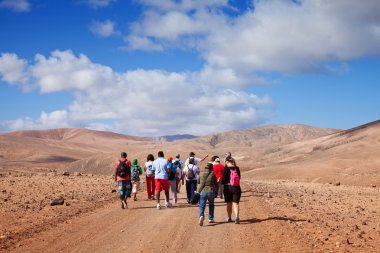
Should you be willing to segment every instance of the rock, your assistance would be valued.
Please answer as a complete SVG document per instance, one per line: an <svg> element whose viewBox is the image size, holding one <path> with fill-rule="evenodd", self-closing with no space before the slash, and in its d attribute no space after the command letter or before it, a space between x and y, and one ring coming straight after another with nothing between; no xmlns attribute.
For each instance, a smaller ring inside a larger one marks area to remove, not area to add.
<svg viewBox="0 0 380 253"><path fill-rule="evenodd" d="M340 186L342 184L340 182L336 182L335 184L334 182L334 186Z"/></svg>
<svg viewBox="0 0 380 253"><path fill-rule="evenodd" d="M83 175L79 172L75 172L74 175L75 176L81 176Z"/></svg>
<svg viewBox="0 0 380 253"><path fill-rule="evenodd" d="M59 205L63 205L64 203L64 198L63 197L58 199L53 199L50 203L51 206Z"/></svg>
<svg viewBox="0 0 380 253"><path fill-rule="evenodd" d="M376 185L372 184L371 185L372 188L376 188Z"/></svg>
<svg viewBox="0 0 380 253"><path fill-rule="evenodd" d="M65 176L70 176L70 173L67 171L65 171L65 173L64 171L62 175Z"/></svg>
<svg viewBox="0 0 380 253"><path fill-rule="evenodd" d="M293 202L292 207L297 207L297 205L298 204L294 203Z"/></svg>
<svg viewBox="0 0 380 253"><path fill-rule="evenodd" d="M118 192L114 189L112 189L111 193L113 193Z"/></svg>

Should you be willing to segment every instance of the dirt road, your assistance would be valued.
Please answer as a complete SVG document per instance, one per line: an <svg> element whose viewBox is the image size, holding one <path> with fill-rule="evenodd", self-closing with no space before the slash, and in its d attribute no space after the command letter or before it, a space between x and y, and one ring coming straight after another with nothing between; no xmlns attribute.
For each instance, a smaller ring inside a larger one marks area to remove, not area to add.
<svg viewBox="0 0 380 253"><path fill-rule="evenodd" d="M312 246L305 243L300 235L295 232L289 224L307 221L301 217L295 219L271 214L267 204L262 197L253 193L247 184L243 189L241 208L241 224L225 223L226 214L225 203L219 199L216 201L215 218L216 223L208 224L207 218L203 227L198 226L198 206L189 206L186 202L184 193L179 195L179 203L171 208L156 209L153 201L145 200L145 194L140 195L141 201L129 201L129 208L125 210L120 209L119 203L113 203L78 218L72 219L49 230L41 233L34 237L22 241L13 252L311 252L315 251Z"/></svg>

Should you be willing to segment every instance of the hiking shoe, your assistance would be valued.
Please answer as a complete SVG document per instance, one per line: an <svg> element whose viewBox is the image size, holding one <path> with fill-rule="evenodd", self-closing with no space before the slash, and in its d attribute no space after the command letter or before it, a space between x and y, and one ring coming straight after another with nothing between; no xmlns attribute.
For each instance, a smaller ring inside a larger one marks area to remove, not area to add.
<svg viewBox="0 0 380 253"><path fill-rule="evenodd" d="M170 202L166 202L165 205L167 207L172 207L172 204Z"/></svg>
<svg viewBox="0 0 380 253"><path fill-rule="evenodd" d="M123 201L121 203L121 208L124 209L125 209L125 205Z"/></svg>
<svg viewBox="0 0 380 253"><path fill-rule="evenodd" d="M203 224L204 216L200 216L199 221L199 225L202 226L203 226Z"/></svg>
<svg viewBox="0 0 380 253"><path fill-rule="evenodd" d="M209 220L209 223L214 223L214 220Z"/></svg>
<svg viewBox="0 0 380 253"><path fill-rule="evenodd" d="M235 217L235 224L239 224L240 223L240 219L237 217Z"/></svg>
<svg viewBox="0 0 380 253"><path fill-rule="evenodd" d="M227 222L231 222L232 221L231 218L227 218L226 221Z"/></svg>
<svg viewBox="0 0 380 253"><path fill-rule="evenodd" d="M159 204L156 205L156 206L159 211L161 209L161 205Z"/></svg>
<svg viewBox="0 0 380 253"><path fill-rule="evenodd" d="M124 209L128 208L127 203L127 201L125 200L123 202L124 206L123 210Z"/></svg>

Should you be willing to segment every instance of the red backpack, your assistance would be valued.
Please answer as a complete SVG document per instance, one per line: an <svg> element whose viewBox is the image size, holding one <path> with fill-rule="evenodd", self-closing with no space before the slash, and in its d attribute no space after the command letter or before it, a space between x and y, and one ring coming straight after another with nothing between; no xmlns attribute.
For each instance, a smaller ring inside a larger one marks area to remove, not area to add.
<svg viewBox="0 0 380 253"><path fill-rule="evenodd" d="M236 167L234 170L230 169L230 185L233 186L240 186L240 178L237 172L237 171Z"/></svg>

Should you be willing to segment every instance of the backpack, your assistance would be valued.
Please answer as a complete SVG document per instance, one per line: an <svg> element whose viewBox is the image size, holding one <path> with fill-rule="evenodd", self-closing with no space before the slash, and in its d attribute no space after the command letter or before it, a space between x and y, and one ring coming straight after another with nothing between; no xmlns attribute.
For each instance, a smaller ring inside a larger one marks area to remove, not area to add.
<svg viewBox="0 0 380 253"><path fill-rule="evenodd" d="M171 180L174 180L176 177L177 166L175 164L171 164L169 170L169 178L167 179Z"/></svg>
<svg viewBox="0 0 380 253"><path fill-rule="evenodd" d="M140 180L139 175L139 170L138 166L132 166L131 171L131 180L134 181L138 181Z"/></svg>
<svg viewBox="0 0 380 253"><path fill-rule="evenodd" d="M230 169L230 185L233 186L239 186L240 184L240 178L237 172L237 171L236 167L234 170Z"/></svg>
<svg viewBox="0 0 380 253"><path fill-rule="evenodd" d="M153 169L153 165L151 164L149 164L146 169L146 173L148 177L151 177L155 175L155 171Z"/></svg>
<svg viewBox="0 0 380 253"><path fill-rule="evenodd" d="M195 178L195 174L193 169L194 165L193 164L192 168L189 168L188 164L187 166L188 170L187 171L187 179L189 180L193 180Z"/></svg>
<svg viewBox="0 0 380 253"><path fill-rule="evenodd" d="M127 160L123 161L119 160L119 164L117 170L117 176L121 177L125 177L129 174L128 171Z"/></svg>

